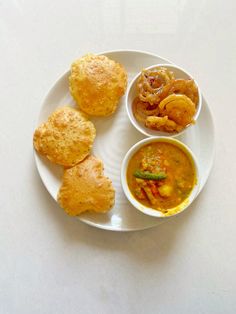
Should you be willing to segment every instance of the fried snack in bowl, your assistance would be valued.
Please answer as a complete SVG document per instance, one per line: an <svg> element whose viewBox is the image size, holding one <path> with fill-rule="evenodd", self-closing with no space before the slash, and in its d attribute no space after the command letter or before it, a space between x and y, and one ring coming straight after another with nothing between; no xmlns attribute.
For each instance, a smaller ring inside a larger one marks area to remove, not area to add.
<svg viewBox="0 0 236 314"><path fill-rule="evenodd" d="M159 107L161 116L166 116L180 126L185 127L191 123L193 123L193 117L196 111L195 105L191 100L190 98L184 95L178 94L171 94L160 102Z"/></svg>
<svg viewBox="0 0 236 314"><path fill-rule="evenodd" d="M111 180L103 175L103 162L94 156L89 156L76 166L69 169L65 169L62 181L62 185L58 194L58 201L60 205L69 215L74 216L78 215L84 212L89 211L100 213L105 213L111 209L114 205L115 193Z"/></svg>
<svg viewBox="0 0 236 314"><path fill-rule="evenodd" d="M137 74L129 86L126 97L126 106L128 117L135 128L147 136L166 136L173 137L179 135L196 122L201 110L202 100L200 90L195 80L184 70L172 64L162 64L151 66Z"/></svg>
<svg viewBox="0 0 236 314"><path fill-rule="evenodd" d="M127 74L123 66L103 55L87 54L73 63L71 67L71 73L69 78L70 92L80 109L89 115L94 116L109 116L116 110L121 97L125 92L127 85Z"/></svg>
<svg viewBox="0 0 236 314"><path fill-rule="evenodd" d="M165 131L170 132L180 132L183 128L183 126L179 125L175 122L174 121L169 119L168 116L161 117L155 116L148 116L146 119L145 125L149 128L152 129L156 129L165 132Z"/></svg>
<svg viewBox="0 0 236 314"><path fill-rule="evenodd" d="M187 79L189 80L183 79L175 79L171 85L169 90L168 95L170 95L174 93L178 94L182 94L185 95L192 100L193 103L197 106L199 98L198 88L196 84L193 79Z"/></svg>
<svg viewBox="0 0 236 314"><path fill-rule="evenodd" d="M69 106L65 106L58 109L50 115L47 121L38 127L35 131L33 139L34 147L38 153L47 157L51 161L57 164L67 167L72 167L84 159L90 153L96 134L96 130L92 122L88 120L85 114Z"/></svg>
<svg viewBox="0 0 236 314"><path fill-rule="evenodd" d="M174 76L173 72L168 70L164 67L159 67L153 69L147 70L143 70L140 75L138 79L137 86L138 88L139 98L141 101L149 103L151 105L157 104L159 103L161 99L165 98L168 94L171 87L171 85L174 81Z"/></svg>

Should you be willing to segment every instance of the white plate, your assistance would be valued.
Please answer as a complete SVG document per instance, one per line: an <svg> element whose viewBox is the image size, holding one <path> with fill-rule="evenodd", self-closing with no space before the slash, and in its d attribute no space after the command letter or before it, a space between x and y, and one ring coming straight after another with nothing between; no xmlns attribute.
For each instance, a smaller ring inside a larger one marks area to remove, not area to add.
<svg viewBox="0 0 236 314"><path fill-rule="evenodd" d="M93 149L93 154L102 159L105 167L105 174L111 178L116 191L115 207L108 214L102 214L86 213L78 217L82 221L88 224L99 228L116 231L126 231L146 229L157 225L163 222L163 220L145 215L136 210L128 201L123 193L120 181L120 171L122 160L129 148L138 141L144 138L131 124L128 118L125 108L124 98L123 96L119 107L115 114L107 118L95 118L91 119L94 123L97 131L97 135ZM198 160L200 169L200 191L206 182L212 166L214 153L214 129L212 116L207 103L203 96L203 101L201 113L195 126L191 128L178 138L190 147L195 154ZM139 51L122 50L102 53L110 58L123 64L128 73L129 81L143 68L147 67L154 64L171 62L156 55ZM48 116L58 107L68 104L75 105L68 90L68 82L69 70L59 79L51 89L45 99L39 116L38 125L47 120ZM62 167L53 164L43 157L35 153L35 158L37 167L42 180L48 191L55 200L57 200L57 194L61 183Z"/></svg>

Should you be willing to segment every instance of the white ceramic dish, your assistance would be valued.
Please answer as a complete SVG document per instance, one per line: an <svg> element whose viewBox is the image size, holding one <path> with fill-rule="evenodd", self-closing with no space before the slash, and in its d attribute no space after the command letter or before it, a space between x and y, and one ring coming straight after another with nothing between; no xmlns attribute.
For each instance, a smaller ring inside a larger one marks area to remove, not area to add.
<svg viewBox="0 0 236 314"><path fill-rule="evenodd" d="M150 137L140 141L130 148L130 149L125 156L121 168L121 183L125 194L131 204L141 212L145 214L153 217L166 218L175 216L188 208L197 196L199 188L199 176L198 163L192 151L184 144L178 140L173 138L167 137ZM158 142L165 142L170 143L178 147L187 153L193 164L196 172L196 183L187 200L186 200L181 204L170 210L174 213L170 217L165 215L159 211L143 205L134 197L130 190L128 186L127 179L127 170L129 162L136 152L142 147L150 143L155 143ZM178 211L176 214L176 209Z"/></svg>
<svg viewBox="0 0 236 314"><path fill-rule="evenodd" d="M146 127L136 119L133 113L132 106L133 101L137 95L137 82L141 72L139 72L134 78L129 85L127 90L125 102L126 102L126 107L127 113L131 122L135 128L143 134L147 136L162 136L175 137L180 135L184 133L190 127L194 125L192 124L189 125L180 132L178 133L171 133L158 131L150 129ZM194 116L194 120L197 121L201 110L202 102L202 97L199 86L194 78L187 72L183 69L173 64L156 64L146 68L147 69L152 69L158 67L164 67L173 72L176 79L193 79L198 89L198 97L199 99L196 110L196 114Z"/></svg>
<svg viewBox="0 0 236 314"><path fill-rule="evenodd" d="M129 148L145 137L131 125L125 107L124 96L120 105L115 114L107 118L93 119L97 130L97 136L94 144L93 153L104 161L105 173L112 179L116 192L115 207L108 213L103 215L88 213L81 215L78 219L92 226L108 230L117 231L126 231L139 230L154 227L164 221L154 217L150 217L139 212L129 203L123 192L120 181L120 169L122 161ZM201 113L195 126L186 131L179 139L191 148L199 162L200 190L202 189L206 182L212 166L214 153L214 129L212 117L208 104L203 97L203 103ZM169 61L154 54L139 51L121 50L101 53L123 64L127 70L130 81L141 69L153 64L166 63ZM36 126L45 121L48 117L56 108L65 104L74 104L68 89L68 81L69 71L68 71L58 79L48 93L42 105ZM49 193L56 201L58 192L61 182L62 168L49 162L47 159L35 153L35 158L37 167L42 180ZM61 210L58 205L58 210Z"/></svg>

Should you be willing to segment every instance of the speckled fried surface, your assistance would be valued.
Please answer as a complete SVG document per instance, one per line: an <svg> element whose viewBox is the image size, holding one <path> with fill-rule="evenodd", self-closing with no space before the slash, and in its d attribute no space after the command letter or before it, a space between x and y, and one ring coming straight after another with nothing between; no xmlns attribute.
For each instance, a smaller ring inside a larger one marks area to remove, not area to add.
<svg viewBox="0 0 236 314"><path fill-rule="evenodd" d="M57 164L67 167L73 166L84 159L90 152L94 140L96 135L96 131L92 122L88 120L84 114L75 109L68 106L63 107L58 109L49 116L48 120L37 128L34 134L33 142L36 150L41 154L47 157L51 161Z"/></svg>
<svg viewBox="0 0 236 314"><path fill-rule="evenodd" d="M103 55L99 56L88 54L74 62L71 67L71 74L69 78L70 90L72 96L75 100L81 110L90 115L95 116L107 116L112 114L117 108L120 98L125 92L127 85L127 74L123 66Z"/></svg>
<svg viewBox="0 0 236 314"><path fill-rule="evenodd" d="M65 169L62 181L62 185L58 194L58 201L61 207L71 216L75 216L87 211L92 211L100 213L104 213L110 210L114 204L115 192L110 179L104 176L103 171L103 162L94 156L88 156L84 161L69 169Z"/></svg>

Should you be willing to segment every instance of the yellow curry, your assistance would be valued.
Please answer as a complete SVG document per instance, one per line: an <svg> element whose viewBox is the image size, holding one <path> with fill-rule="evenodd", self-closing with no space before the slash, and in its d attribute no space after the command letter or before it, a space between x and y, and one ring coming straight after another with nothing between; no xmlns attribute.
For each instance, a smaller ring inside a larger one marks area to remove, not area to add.
<svg viewBox="0 0 236 314"><path fill-rule="evenodd" d="M187 153L177 146L173 144L165 142L154 142L144 146L136 152L129 162L127 172L127 180L129 188L133 195L139 202L148 207L167 213L169 208L170 209L177 206L187 199L193 188L196 182L196 175L194 166L191 158Z"/></svg>

